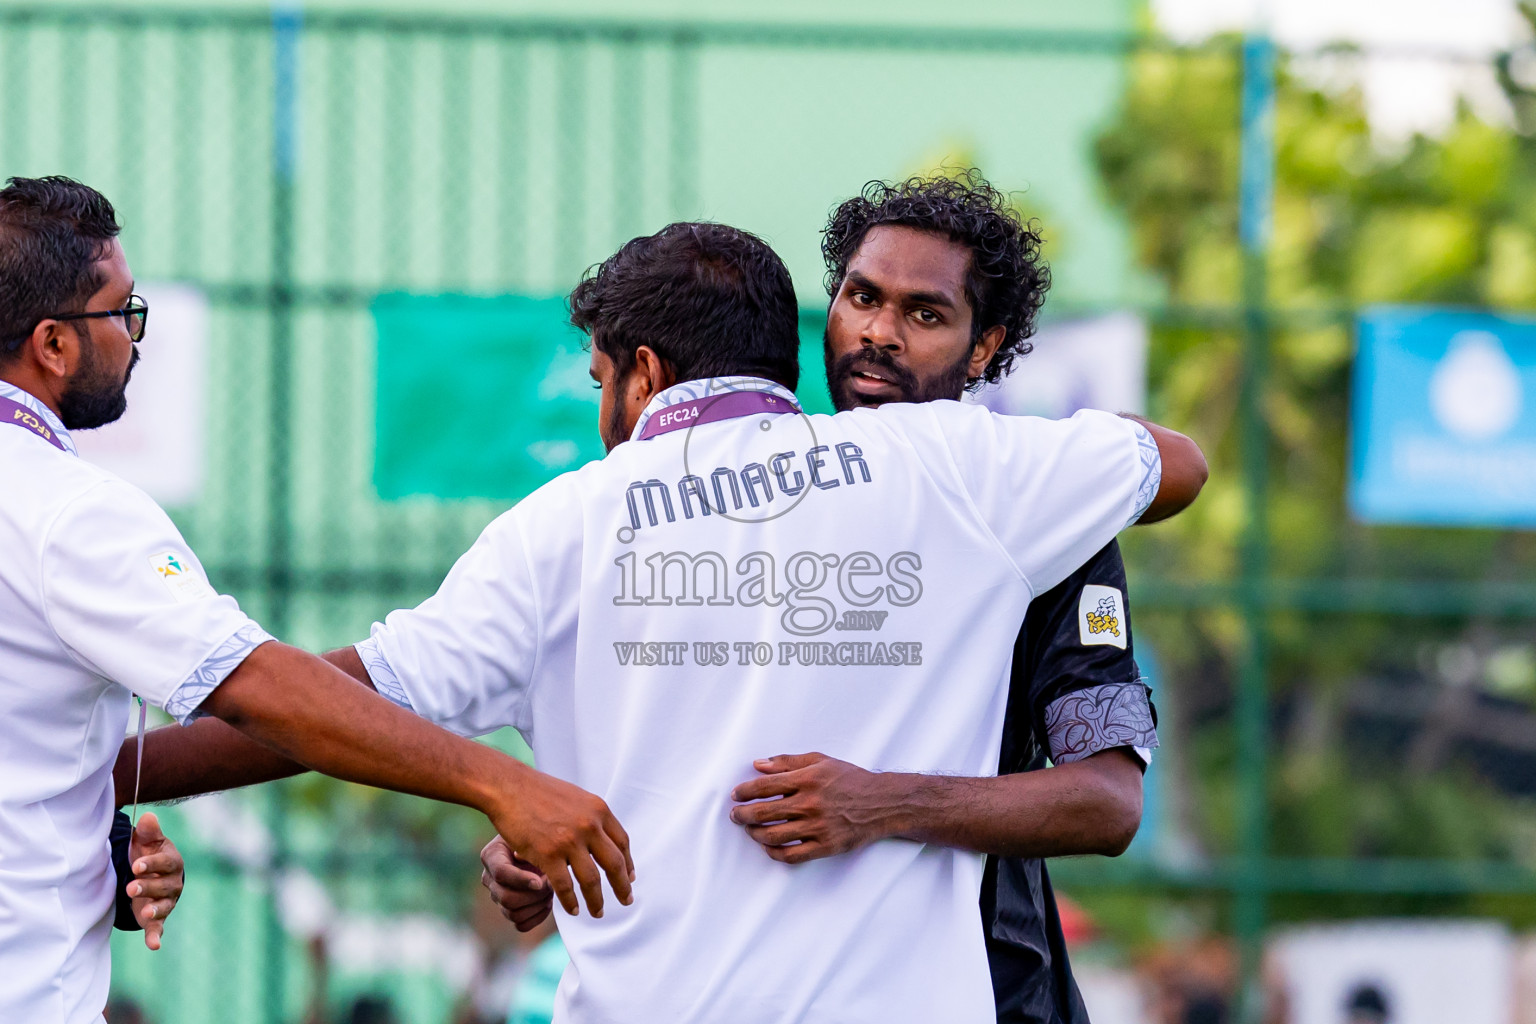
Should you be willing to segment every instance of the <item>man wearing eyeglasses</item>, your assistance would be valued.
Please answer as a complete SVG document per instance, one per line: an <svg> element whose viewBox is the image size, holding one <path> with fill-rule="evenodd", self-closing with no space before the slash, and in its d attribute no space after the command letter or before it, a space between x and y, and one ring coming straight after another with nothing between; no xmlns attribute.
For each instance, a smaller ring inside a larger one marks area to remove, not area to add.
<svg viewBox="0 0 1536 1024"><path fill-rule="evenodd" d="M110 973L108 946L117 876L107 850L115 806L112 768L129 720L130 690L184 722L211 714L275 751L336 777L476 807L490 817L516 850L536 849L553 881L577 875L593 913L601 913L603 873L622 903L631 901L627 836L600 799L402 710L316 657L275 642L228 597L217 594L171 520L140 490L77 457L70 432L102 426L120 417L149 312L137 297L111 204L95 190L66 178L13 179L0 192L0 548L0 1022L101 1024ZM156 949L163 917L181 890L181 863L146 815L133 857L141 921L151 923L147 944ZM566 910L578 911L573 885L564 889Z"/></svg>

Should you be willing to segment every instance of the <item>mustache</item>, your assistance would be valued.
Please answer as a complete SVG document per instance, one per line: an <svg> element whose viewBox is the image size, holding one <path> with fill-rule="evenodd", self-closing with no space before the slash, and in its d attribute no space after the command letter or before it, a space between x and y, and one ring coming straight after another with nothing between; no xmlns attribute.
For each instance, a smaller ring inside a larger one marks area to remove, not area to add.
<svg viewBox="0 0 1536 1024"><path fill-rule="evenodd" d="M878 371L879 375L889 380L906 395L911 395L920 390L918 378L910 371L897 363L889 353L881 349L865 348L840 357L828 370L829 381L839 384L845 381L855 373L863 370Z"/></svg>

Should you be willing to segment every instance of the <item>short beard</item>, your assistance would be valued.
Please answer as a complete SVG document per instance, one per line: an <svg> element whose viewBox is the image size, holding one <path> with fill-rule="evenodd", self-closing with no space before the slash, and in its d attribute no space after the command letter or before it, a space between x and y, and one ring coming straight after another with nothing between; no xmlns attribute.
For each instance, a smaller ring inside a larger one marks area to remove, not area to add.
<svg viewBox="0 0 1536 1024"><path fill-rule="evenodd" d="M610 452L620 444L629 439L624 430L624 409L621 400L616 396L605 430L600 430L606 451Z"/></svg>
<svg viewBox="0 0 1536 1024"><path fill-rule="evenodd" d="M824 331L824 355L829 393L835 409L839 412L857 408L876 407L887 402L905 402L920 403L944 399L959 400L969 379L969 367L972 351L968 350L952 365L926 381L920 380L906 368L897 364L886 350L865 346L833 362L829 337ZM901 397L882 401L872 401L852 391L850 385L853 374L863 369L878 370L897 387Z"/></svg>
<svg viewBox="0 0 1536 1024"><path fill-rule="evenodd" d="M140 357L136 347L133 351L128 368L120 381L102 365L89 331L82 329L80 333L81 347L81 363L66 389L58 398L60 418L67 430L91 430L121 419L127 408L126 387L134 366Z"/></svg>

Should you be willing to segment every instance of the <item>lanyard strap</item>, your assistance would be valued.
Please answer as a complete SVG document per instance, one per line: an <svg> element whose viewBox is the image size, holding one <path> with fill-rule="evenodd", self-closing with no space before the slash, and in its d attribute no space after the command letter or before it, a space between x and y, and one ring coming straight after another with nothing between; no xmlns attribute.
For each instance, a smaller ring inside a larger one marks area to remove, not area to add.
<svg viewBox="0 0 1536 1024"><path fill-rule="evenodd" d="M645 440L672 431L718 421L761 413L780 414L795 412L793 405L784 399L759 391L729 391L675 404L658 411L650 417L638 439Z"/></svg>
<svg viewBox="0 0 1536 1024"><path fill-rule="evenodd" d="M142 766L147 718L147 706L143 698L135 695L139 705L139 714L137 744L137 758L133 807L130 820L137 824L137 810L142 772Z"/></svg>
<svg viewBox="0 0 1536 1024"><path fill-rule="evenodd" d="M47 424L29 408L8 398L0 397L0 423L9 423L27 430L41 437L62 451L68 451L64 444Z"/></svg>

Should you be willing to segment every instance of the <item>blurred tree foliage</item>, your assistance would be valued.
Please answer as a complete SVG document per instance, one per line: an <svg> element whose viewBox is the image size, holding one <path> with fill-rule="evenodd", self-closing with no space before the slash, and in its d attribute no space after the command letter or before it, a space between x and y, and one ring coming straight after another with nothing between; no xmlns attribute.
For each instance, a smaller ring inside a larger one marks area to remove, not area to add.
<svg viewBox="0 0 1536 1024"><path fill-rule="evenodd" d="M1483 580L1530 583L1536 563L1533 535L1507 531L1365 527L1350 520L1344 501L1354 313L1364 305L1399 302L1536 310L1536 80L1530 54L1500 59L1497 70L1516 114L1513 126L1483 120L1464 103L1444 133L1395 142L1373 135L1356 75L1360 54L1341 48L1300 62L1282 57L1278 74L1274 222L1267 264L1272 373L1263 388L1263 416L1270 430L1268 520L1273 573L1290 579L1415 581L1440 585ZM1243 344L1239 315L1243 262L1238 240L1240 41L1228 36L1195 48L1142 50L1130 60L1123 106L1095 143L1104 192L1130 224L1137 258L1164 289L1168 312L1154 324L1150 365L1151 415L1200 439L1213 466L1202 502L1179 519L1127 539L1133 574L1140 579L1233 580L1241 574L1240 539L1251 511L1243 481L1237 407ZM1479 667L1532 638L1530 623L1286 612L1273 617L1273 849L1287 855L1530 858L1529 811L1456 756L1456 742L1432 742L1437 716L1359 736L1350 696L1362 679L1403 686L1463 682L1475 697L1483 678L1447 680L1440 670L1446 650L1466 650ZM1228 715L1244 631L1234 612L1149 612L1142 616L1177 689L1166 696L1184 717L1187 799L1197 836L1213 852L1233 849L1236 752Z"/></svg>
<svg viewBox="0 0 1536 1024"><path fill-rule="evenodd" d="M459 913L477 893L474 883L481 871L477 852L495 833L486 817L468 808L343 782L311 772L274 785L283 787L290 850L342 874L392 867L401 875L428 873L433 881L423 891L422 909ZM526 745L512 729L504 729L481 740L526 762L533 760ZM397 894L395 906L416 906Z"/></svg>

